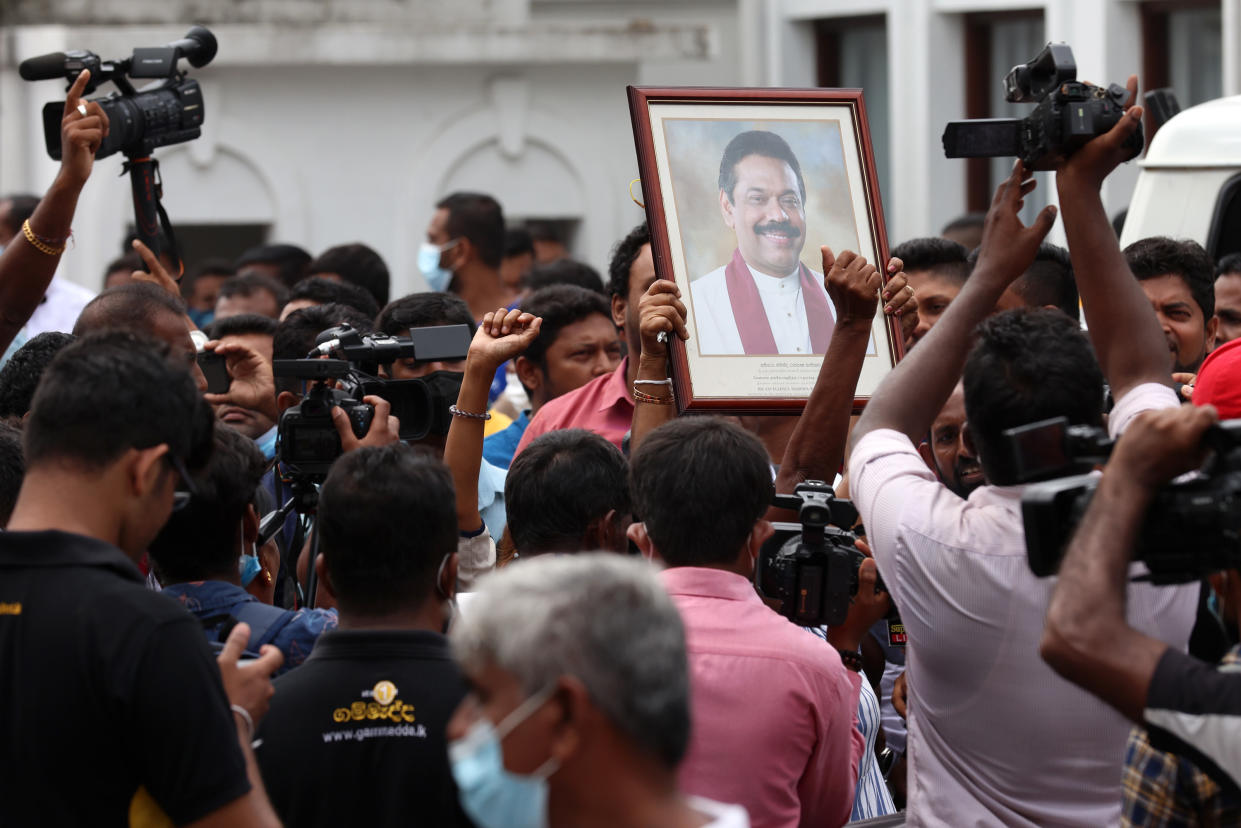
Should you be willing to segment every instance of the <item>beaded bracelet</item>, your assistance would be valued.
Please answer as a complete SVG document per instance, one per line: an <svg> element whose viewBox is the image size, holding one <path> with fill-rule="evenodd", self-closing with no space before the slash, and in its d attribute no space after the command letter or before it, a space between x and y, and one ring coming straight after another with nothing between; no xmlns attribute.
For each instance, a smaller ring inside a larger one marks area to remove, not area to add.
<svg viewBox="0 0 1241 828"><path fill-rule="evenodd" d="M70 236L60 240L42 238L35 234L27 218L22 225L23 234L28 243L46 255L57 256L64 252Z"/></svg>
<svg viewBox="0 0 1241 828"><path fill-rule="evenodd" d="M675 405L675 397L657 397L641 391L635 387L633 393L635 401L661 405Z"/></svg>
<svg viewBox="0 0 1241 828"><path fill-rule="evenodd" d="M840 649L838 647L838 652L840 656L842 663L846 668L859 674L863 668L863 663L861 655L857 652Z"/></svg>
<svg viewBox="0 0 1241 828"><path fill-rule="evenodd" d="M482 413L476 413L463 411L454 404L449 407L450 414L456 417L486 421L490 420L492 416L490 412Z"/></svg>

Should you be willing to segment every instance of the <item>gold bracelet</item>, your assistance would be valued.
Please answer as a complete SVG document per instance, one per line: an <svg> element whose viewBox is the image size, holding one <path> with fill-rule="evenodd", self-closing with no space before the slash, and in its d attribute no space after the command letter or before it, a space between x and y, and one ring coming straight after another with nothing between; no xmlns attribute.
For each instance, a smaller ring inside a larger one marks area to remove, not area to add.
<svg viewBox="0 0 1241 828"><path fill-rule="evenodd" d="M58 256L63 253L66 248L68 237L59 241L43 238L34 233L28 219L23 222L22 227L23 234L28 243L44 254L50 256Z"/></svg>
<svg viewBox="0 0 1241 828"><path fill-rule="evenodd" d="M661 405L675 405L675 398L671 396L667 397L657 397L638 390L635 386L633 393L635 401Z"/></svg>

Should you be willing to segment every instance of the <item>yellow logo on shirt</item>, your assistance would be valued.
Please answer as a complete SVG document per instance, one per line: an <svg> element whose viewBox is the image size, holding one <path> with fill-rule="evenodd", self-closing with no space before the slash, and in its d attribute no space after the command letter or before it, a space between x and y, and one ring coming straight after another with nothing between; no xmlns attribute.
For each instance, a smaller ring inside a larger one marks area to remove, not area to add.
<svg viewBox="0 0 1241 828"><path fill-rule="evenodd" d="M382 680L375 685L372 691L373 698L381 705L388 705L396 698L398 691L395 685L390 681L386 680Z"/></svg>
<svg viewBox="0 0 1241 828"><path fill-rule="evenodd" d="M11 615L16 616L22 614L22 604L19 602L0 602L0 615Z"/></svg>
<svg viewBox="0 0 1241 828"><path fill-rule="evenodd" d="M332 715L334 723L368 720L388 720L394 723L415 723L414 706L397 700L399 690L392 681L382 680L372 688L362 691L360 695L364 698L370 698L374 701L354 701L347 707L336 708Z"/></svg>

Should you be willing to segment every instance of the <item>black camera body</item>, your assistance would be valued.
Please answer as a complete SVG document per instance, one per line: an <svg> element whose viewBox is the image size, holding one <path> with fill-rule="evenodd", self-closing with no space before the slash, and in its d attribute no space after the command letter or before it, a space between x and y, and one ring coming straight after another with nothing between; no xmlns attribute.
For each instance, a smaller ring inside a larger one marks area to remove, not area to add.
<svg viewBox="0 0 1241 828"><path fill-rule="evenodd" d="M1127 90L1115 83L1105 88L1076 80L1076 65L1070 48L1064 43L1049 43L1032 61L1013 68L1005 78L1006 99L1011 102L1036 104L1035 109L1024 119L980 119L947 123L942 139L946 157L959 158L1016 156L1031 170L1051 170L1085 143L1111 129L1123 117ZM1140 153L1144 144L1141 124L1125 141L1131 158Z"/></svg>
<svg viewBox="0 0 1241 828"><path fill-rule="evenodd" d="M860 535L841 527L853 527L859 514L849 501L836 498L833 488L821 481L806 481L797 486L793 495L775 495L775 505L798 510L800 524L776 524L777 530L760 551L755 578L761 596L780 602L779 614L802 626L835 626L843 623L858 588L858 571L865 557L854 545Z"/></svg>
<svg viewBox="0 0 1241 828"><path fill-rule="evenodd" d="M1241 568L1241 420L1232 420L1210 427L1205 440L1215 452L1193 478L1170 483L1156 494L1141 525L1133 558L1145 563L1151 575L1146 579L1155 584L1176 584L1192 582L1222 569ZM1046 434L1039 442L1054 443L1056 433L1064 435L1062 455L1067 459L1064 476L1028 486L1021 499L1029 566L1037 577L1055 575L1065 551L1100 481L1097 474L1072 474L1083 465L1106 460L1114 445L1102 429L1068 425L1064 417L1022 427L1027 433L1038 428ZM1052 471L1043 465L1037 474L1044 478Z"/></svg>
<svg viewBox="0 0 1241 828"><path fill-rule="evenodd" d="M370 430L375 408L361 399L373 395L385 399L400 422L400 440L417 441L431 434L446 435L452 419L447 408L456 401L463 374L442 370L417 379L401 380L376 378L378 365L409 357L427 361L453 361L465 359L472 334L467 324L411 329L409 339L379 334L364 334L345 324L325 331L317 337L318 345L306 359L274 361L274 374L279 377L299 378L311 383L300 403L282 412L278 426L278 459L294 474L321 481L342 451L340 437L332 419L331 408L339 407L348 415L354 435L360 439Z"/></svg>
<svg viewBox="0 0 1241 828"><path fill-rule="evenodd" d="M199 138L204 117L204 105L199 83L177 70L178 61L184 57L196 69L206 65L216 56L217 44L214 35L206 27L194 26L183 39L158 47L135 48L131 58L118 61L106 61L90 51L74 51L44 55L23 61L19 69L22 79L29 80L64 78L71 84L84 69L90 69L91 77L85 92L93 92L100 83L112 81L119 91L95 100L109 117L110 128L95 156L98 160L120 151L135 158L149 155L156 148ZM60 134L64 102L50 102L43 108L43 119L46 148L52 159L61 159ZM139 92L128 79L149 78L160 80Z"/></svg>

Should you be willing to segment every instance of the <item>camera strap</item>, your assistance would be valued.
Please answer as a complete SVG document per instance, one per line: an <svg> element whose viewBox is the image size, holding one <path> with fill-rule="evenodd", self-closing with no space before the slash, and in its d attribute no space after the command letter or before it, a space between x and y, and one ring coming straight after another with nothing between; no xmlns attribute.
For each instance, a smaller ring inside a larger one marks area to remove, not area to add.
<svg viewBox="0 0 1241 828"><path fill-rule="evenodd" d="M180 281L185 269L171 222L162 203L162 178L159 173L159 163L153 156L134 158L127 156L120 175L130 175L135 209L135 225L138 236L157 256L164 251L160 239L166 240L168 253L176 265L175 281ZM159 224L158 233L154 225L157 219Z"/></svg>

